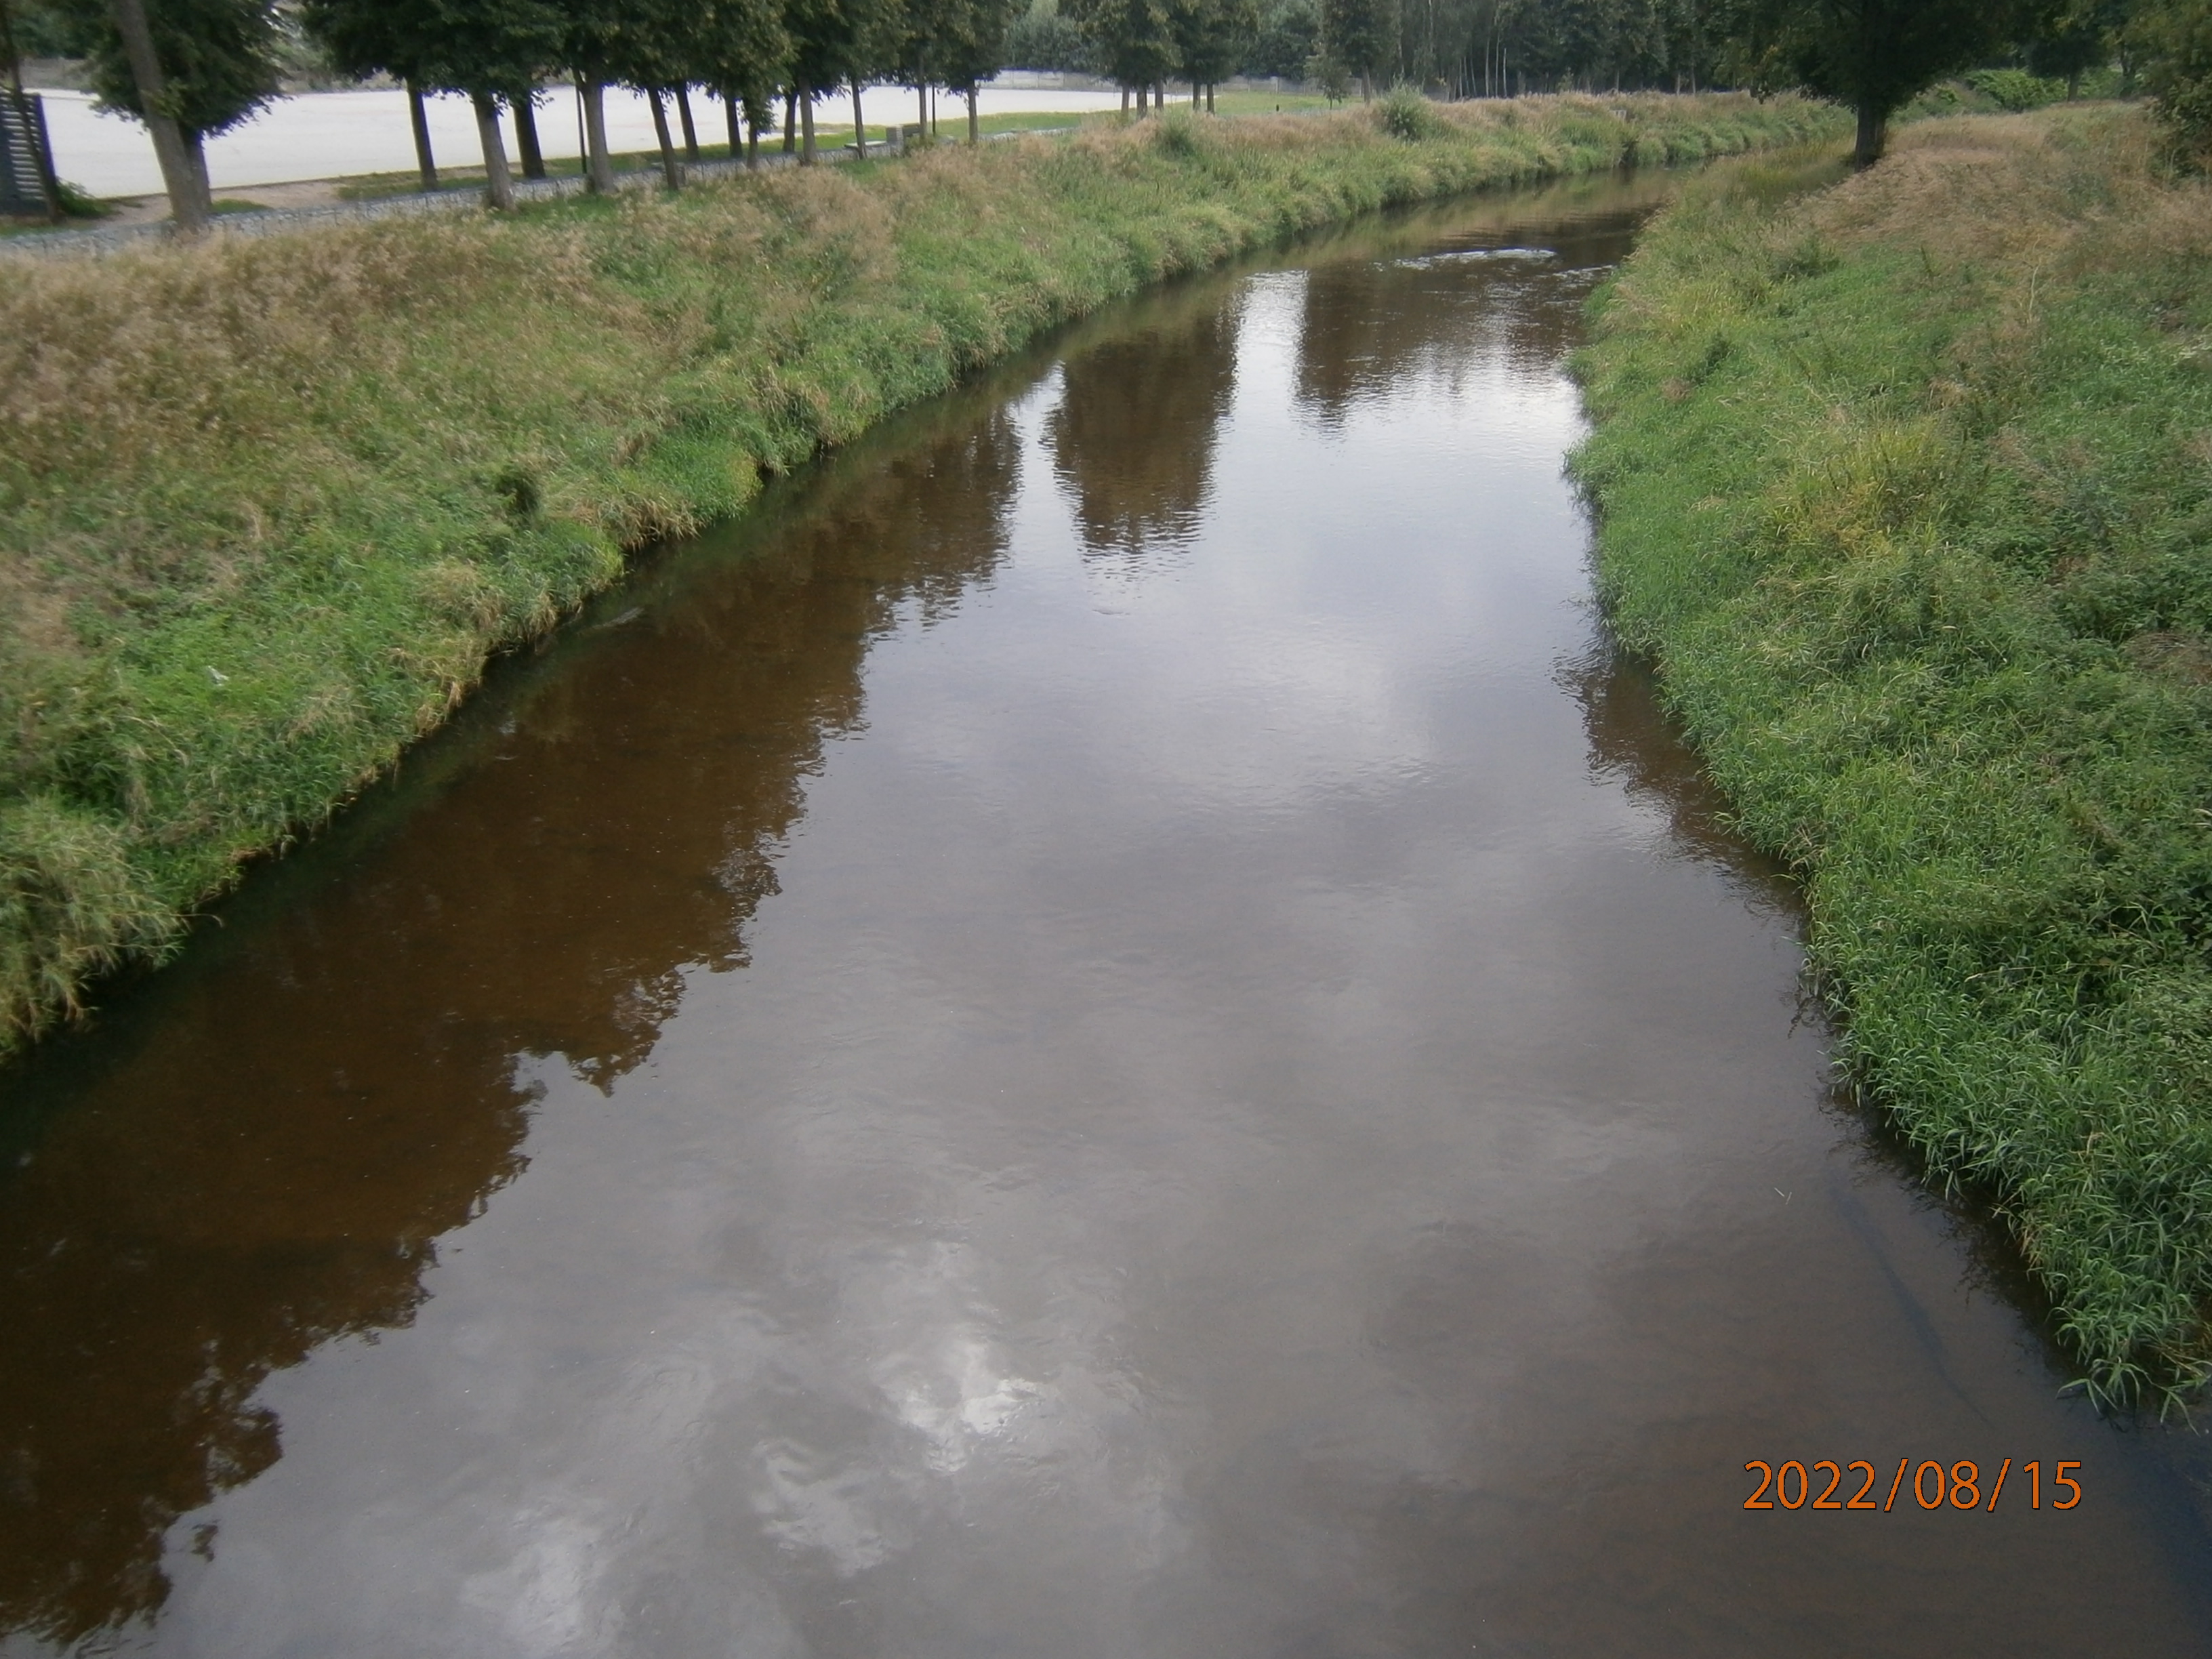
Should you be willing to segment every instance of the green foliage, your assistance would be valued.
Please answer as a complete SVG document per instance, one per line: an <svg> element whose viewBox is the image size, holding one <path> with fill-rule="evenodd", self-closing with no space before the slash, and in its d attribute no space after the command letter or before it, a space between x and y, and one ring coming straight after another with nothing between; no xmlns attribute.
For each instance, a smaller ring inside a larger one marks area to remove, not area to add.
<svg viewBox="0 0 2212 1659"><path fill-rule="evenodd" d="M1996 108L2010 112L2021 112L2063 100L2068 92L2063 81L2040 78L2021 69L2002 68L1972 70L1963 78L1969 88L1984 96Z"/></svg>
<svg viewBox="0 0 2212 1659"><path fill-rule="evenodd" d="M1399 8L1394 0L1320 0L1322 37L1328 57L1369 87L1376 80L1395 80L1400 40Z"/></svg>
<svg viewBox="0 0 2212 1659"><path fill-rule="evenodd" d="M145 0L148 20L165 79L165 109L189 133L203 137L216 136L239 125L280 93L283 42L275 0ZM101 108L142 118L146 112L106 0L56 0L66 7L88 47L88 70Z"/></svg>
<svg viewBox="0 0 2212 1659"><path fill-rule="evenodd" d="M16 51L28 58L81 58L88 56L94 46L100 19L95 15L77 10L58 0L6 0L0 9L8 12Z"/></svg>
<svg viewBox="0 0 2212 1659"><path fill-rule="evenodd" d="M2144 9L2130 30L2131 37L2144 58L2146 82L2154 97L2158 118L2177 152L2185 160L2200 166L2212 149L2212 0L2159 0Z"/></svg>
<svg viewBox="0 0 2212 1659"><path fill-rule="evenodd" d="M687 66L691 77L745 106L764 126L768 105L785 77L793 47L777 0L714 0L700 9L693 61Z"/></svg>
<svg viewBox="0 0 2212 1659"><path fill-rule="evenodd" d="M62 213L70 219L92 221L107 217L111 211L109 205L65 179L56 181L56 191Z"/></svg>
<svg viewBox="0 0 2212 1659"><path fill-rule="evenodd" d="M1620 637L1658 662L1666 694L1751 840L1789 862L1806 884L1809 955L1856 1078L1944 1180L1993 1195L2056 1304L2056 1327L2104 1398L2202 1380L2212 1348L2212 385L2201 358L2212 329L2212 204L2203 184L2160 182L2138 116L2070 109L2025 123L1915 125L1886 166L1835 188L1832 163L1716 176L1655 228L1602 301L1596 343L1580 362L1598 427L1574 463L1600 514L1599 586Z"/></svg>
<svg viewBox="0 0 2212 1659"><path fill-rule="evenodd" d="M895 64L901 79L909 85L934 84L963 93L986 80L1006 64L1010 33L1023 0L928 0L928 3L908 3L897 12L902 33Z"/></svg>
<svg viewBox="0 0 2212 1659"><path fill-rule="evenodd" d="M931 149L890 167L785 171L702 183L686 192L530 205L507 217L401 218L22 266L0 298L0 1016L17 1035L54 1018L89 972L156 953L179 917L374 775L465 694L491 653L541 634L586 595L620 579L627 551L743 509L759 485L1060 323L1146 284L1368 210L1648 159L1688 159L1832 129L1830 113L1790 100L1539 100L1512 112L1455 106L1416 150L1357 117L1152 123L1051 140Z"/></svg>
<svg viewBox="0 0 2212 1659"><path fill-rule="evenodd" d="M1108 76L1124 86L1148 86L1164 82L1174 68L1175 51L1168 0L1066 0L1066 13L1081 27L1091 43L1092 57Z"/></svg>
<svg viewBox="0 0 2212 1659"><path fill-rule="evenodd" d="M1861 124L1857 158L1863 166L1881 154L1887 119L1922 90L1973 63L2008 37L2020 20L2018 8L2002 0L1730 0L1725 16L1731 67L1746 84L1764 88L1792 86L1843 104L1858 112Z"/></svg>
<svg viewBox="0 0 2212 1659"><path fill-rule="evenodd" d="M2027 68L2036 76L2060 81L2070 88L2078 86L2085 76L2111 63L2134 7L2133 0L2034 0L2026 45Z"/></svg>
<svg viewBox="0 0 2212 1659"><path fill-rule="evenodd" d="M1214 84L1233 72L1259 30L1257 0L1169 0L1169 30L1174 51L1176 74L1195 85Z"/></svg>
<svg viewBox="0 0 2212 1659"><path fill-rule="evenodd" d="M1177 108L1170 111L1151 127L1152 139L1158 149L1180 161L1194 161L1205 153L1206 146L1199 130L1198 120L1187 110Z"/></svg>
<svg viewBox="0 0 2212 1659"><path fill-rule="evenodd" d="M1306 64L1319 47L1320 20L1316 0L1269 0L1259 9L1258 27L1240 65L1243 74L1295 79L1304 76Z"/></svg>
<svg viewBox="0 0 2212 1659"><path fill-rule="evenodd" d="M1080 27L1071 18L1055 10L1031 9L1022 15L1009 27L1005 50L1007 66L1047 71L1090 72L1094 66L1091 46Z"/></svg>
<svg viewBox="0 0 2212 1659"><path fill-rule="evenodd" d="M1375 107L1375 118L1384 132L1411 143L1436 136L1442 125L1434 106L1415 89L1401 84L1391 90Z"/></svg>
<svg viewBox="0 0 2212 1659"><path fill-rule="evenodd" d="M1352 84L1351 75L1342 62L1323 50L1316 53L1306 65L1304 78L1325 95L1332 106L1341 103L1349 96Z"/></svg>
<svg viewBox="0 0 2212 1659"><path fill-rule="evenodd" d="M342 72L358 77L382 71L424 88L484 94L508 104L527 99L539 77L559 57L567 20L555 0L301 0L301 24Z"/></svg>
<svg viewBox="0 0 2212 1659"><path fill-rule="evenodd" d="M76 1012L79 988L88 979L131 957L160 951L179 929L179 917L149 891L143 872L132 864L128 838L111 819L44 793L32 793L0 805L0 982L15 988L0 1034L15 1037L35 1034L54 1017Z"/></svg>

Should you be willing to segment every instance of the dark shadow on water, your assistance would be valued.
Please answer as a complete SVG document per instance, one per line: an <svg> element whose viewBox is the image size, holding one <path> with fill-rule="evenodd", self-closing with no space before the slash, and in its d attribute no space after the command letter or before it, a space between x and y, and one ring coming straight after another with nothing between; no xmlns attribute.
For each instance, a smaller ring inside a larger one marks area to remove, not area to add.
<svg viewBox="0 0 2212 1659"><path fill-rule="evenodd" d="M180 964L119 996L95 1028L52 1043L10 1077L11 1158L0 1185L0 1627L67 1642L154 1613L167 1591L158 1561L174 1519L266 1468L281 1455L278 1424L251 1399L264 1377L331 1340L407 1325L442 1235L465 1224L523 1170L533 1090L520 1079L532 1057L551 1058L604 1091L647 1058L692 974L744 968L747 922L776 886L774 856L798 819L825 744L861 726L864 655L905 606L942 613L1001 559L1020 447L1004 408L981 419L967 401L898 429L774 498L738 532L711 539L599 606L539 659L507 664L464 716L312 848L258 875Z"/></svg>

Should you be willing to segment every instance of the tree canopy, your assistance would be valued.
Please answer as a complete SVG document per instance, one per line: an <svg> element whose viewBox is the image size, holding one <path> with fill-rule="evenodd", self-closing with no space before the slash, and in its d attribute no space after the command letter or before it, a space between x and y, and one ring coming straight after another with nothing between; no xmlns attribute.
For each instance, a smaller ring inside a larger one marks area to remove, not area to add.
<svg viewBox="0 0 2212 1659"><path fill-rule="evenodd" d="M144 0L144 10L164 82L160 113L173 118L193 143L235 127L281 93L282 38L275 0ZM71 0L68 7L87 46L88 70L100 107L143 119L149 112L113 13L101 0Z"/></svg>
<svg viewBox="0 0 2212 1659"><path fill-rule="evenodd" d="M1401 64L1399 7L1395 0L1321 0L1321 32L1325 52L1351 75L1358 76L1364 94L1371 94L1375 82L1398 79Z"/></svg>
<svg viewBox="0 0 2212 1659"><path fill-rule="evenodd" d="M1999 44L2016 37L2024 11L2014 0L1730 0L1726 15L1735 66L1746 82L1757 87L1796 86L1854 108L1859 118L1855 160L1869 166L1882 154L1889 118L1923 89L1978 61Z"/></svg>

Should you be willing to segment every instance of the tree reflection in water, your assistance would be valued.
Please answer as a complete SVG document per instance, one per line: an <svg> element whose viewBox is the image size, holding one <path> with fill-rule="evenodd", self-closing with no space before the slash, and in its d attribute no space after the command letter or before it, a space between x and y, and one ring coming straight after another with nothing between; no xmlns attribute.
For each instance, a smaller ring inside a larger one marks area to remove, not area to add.
<svg viewBox="0 0 2212 1659"><path fill-rule="evenodd" d="M1211 284L1184 295L1182 304L1147 309L1148 327L1122 332L1069 356L1062 369L1062 395L1046 427L1056 475L1071 502L1087 558L1121 575L1138 574L1164 550L1184 549L1196 538L1208 503L1218 430L1234 396L1242 289L1225 293Z"/></svg>
<svg viewBox="0 0 2212 1659"><path fill-rule="evenodd" d="M0 1183L0 1628L68 1644L155 1613L168 1592L160 1560L173 1523L281 1456L280 1425L253 1397L265 1377L335 1339L406 1326L423 1301L440 1237L471 1220L524 1167L532 1097L520 1062L552 1055L604 1089L647 1056L692 971L732 970L826 741L860 721L864 655L905 605L941 611L993 570L1007 548L1002 520L1018 478L1019 441L1005 406L981 418L969 399L900 427L757 514L728 551L702 549L618 601L640 611L571 634L553 663L507 674L390 790L289 866L266 872L232 908L240 945L204 937L185 963L123 1000L100 1030L54 1046L11 1081L6 1128L19 1146Z"/></svg>
<svg viewBox="0 0 2212 1659"><path fill-rule="evenodd" d="M1539 246L1518 246L1498 234L1472 230L1451 246L1400 257L1317 264L1305 282L1295 393L1297 406L1326 431L1340 428L1354 404L1389 398L1415 385L1434 385L1458 392L1468 378L1492 372L1498 358L1522 374L1551 374L1579 337L1578 308L1561 302L1563 287L1584 293L1624 254L1632 238L1617 220L1579 228L1570 216Z"/></svg>

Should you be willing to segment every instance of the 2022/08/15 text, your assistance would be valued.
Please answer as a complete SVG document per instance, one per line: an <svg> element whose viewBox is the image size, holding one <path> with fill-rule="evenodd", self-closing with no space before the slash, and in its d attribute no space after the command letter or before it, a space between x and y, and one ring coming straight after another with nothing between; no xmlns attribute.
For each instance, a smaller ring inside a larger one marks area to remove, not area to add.
<svg viewBox="0 0 2212 1659"><path fill-rule="evenodd" d="M1924 1459L1915 1468L1910 1456L1901 1458L1884 1494L1876 1499L1881 1474L1871 1462L1858 1459L1844 1464L1821 1459L1808 1466L1792 1459L1776 1467L1761 1459L1747 1462L1745 1471L1758 1475L1758 1485L1741 1506L1747 1510L1810 1510L1890 1511L1905 1492L1921 1510L1994 1512L2009 1480L2016 1475L2027 1484L2027 1508L2071 1510L2082 1502L2083 1488L2074 1473L2082 1467L2081 1460L2059 1461L2050 1468L2050 1502L2045 1502L2045 1466L2039 1459L2018 1464L2006 1457L1984 1492L1980 1465L1968 1459L1948 1464ZM1856 1492L1839 1497L1850 1479L1863 1473ZM1826 1486L1814 1494L1825 1474Z"/></svg>

